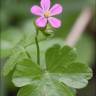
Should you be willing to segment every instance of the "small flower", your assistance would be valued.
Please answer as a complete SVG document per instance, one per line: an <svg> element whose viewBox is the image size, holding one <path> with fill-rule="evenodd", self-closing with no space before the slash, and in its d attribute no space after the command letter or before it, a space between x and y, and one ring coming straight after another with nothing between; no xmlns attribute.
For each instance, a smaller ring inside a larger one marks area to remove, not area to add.
<svg viewBox="0 0 96 96"><path fill-rule="evenodd" d="M35 22L37 26L43 28L44 26L45 28L48 23L53 27L56 28L59 28L61 25L61 21L58 19L53 17L53 16L61 14L63 10L62 6L60 4L56 4L52 6L54 7L50 8L51 7L51 3L50 0L41 0L40 5L42 6L40 7L36 5L32 6L31 11L32 14L39 16L36 20L36 22Z"/></svg>

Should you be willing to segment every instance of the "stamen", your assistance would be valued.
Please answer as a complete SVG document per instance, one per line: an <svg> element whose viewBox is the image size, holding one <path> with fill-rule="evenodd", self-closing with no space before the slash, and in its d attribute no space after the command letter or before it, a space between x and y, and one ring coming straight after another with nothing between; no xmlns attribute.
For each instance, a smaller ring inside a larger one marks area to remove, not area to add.
<svg viewBox="0 0 96 96"><path fill-rule="evenodd" d="M46 18L50 17L50 11L46 11L44 14L44 15Z"/></svg>

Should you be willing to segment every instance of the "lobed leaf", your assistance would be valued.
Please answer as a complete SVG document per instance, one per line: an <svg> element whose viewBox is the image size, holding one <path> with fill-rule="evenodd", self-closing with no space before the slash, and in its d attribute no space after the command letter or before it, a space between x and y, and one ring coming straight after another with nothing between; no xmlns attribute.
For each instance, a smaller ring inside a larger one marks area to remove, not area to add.
<svg viewBox="0 0 96 96"><path fill-rule="evenodd" d="M31 84L31 83L35 83L37 81L38 83L38 81L42 76L42 72L39 66L40 65L38 65L33 62L31 61L33 60L27 59L23 59L22 61L18 62L14 73L13 76L13 80L12 80L14 84L18 87L20 87Z"/></svg>
<svg viewBox="0 0 96 96"><path fill-rule="evenodd" d="M92 72L91 70L86 64L78 63L76 60L77 55L75 50L73 48L66 46L65 45L62 49L59 45L56 45L51 48L47 50L46 55L46 67L49 73L50 71L51 75L55 78L54 79L61 81L59 82L62 82L67 85L74 88L81 88L86 86L88 82L88 81L92 76Z"/></svg>

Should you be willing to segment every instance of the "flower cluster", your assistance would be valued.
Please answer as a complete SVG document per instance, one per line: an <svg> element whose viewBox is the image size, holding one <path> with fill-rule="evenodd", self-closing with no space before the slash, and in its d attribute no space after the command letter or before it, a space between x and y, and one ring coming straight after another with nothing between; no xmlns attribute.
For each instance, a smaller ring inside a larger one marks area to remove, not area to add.
<svg viewBox="0 0 96 96"><path fill-rule="evenodd" d="M45 26L49 23L53 28L59 28L61 25L61 21L58 19L54 17L53 16L61 14L63 10L63 7L59 4L58 3L52 6L52 9L51 6L51 1L49 0L41 0L40 5L40 7L36 5L32 6L31 11L31 13L38 16L39 17L35 20L37 21L35 22L37 26L42 28L47 27Z"/></svg>

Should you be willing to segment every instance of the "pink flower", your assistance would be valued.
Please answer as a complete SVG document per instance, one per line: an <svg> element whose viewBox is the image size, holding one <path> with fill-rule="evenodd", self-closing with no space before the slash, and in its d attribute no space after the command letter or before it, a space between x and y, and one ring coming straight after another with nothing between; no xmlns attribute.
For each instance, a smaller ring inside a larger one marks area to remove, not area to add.
<svg viewBox="0 0 96 96"><path fill-rule="evenodd" d="M54 7L50 8L51 7L51 3L50 0L41 0L40 5L42 6L40 7L36 5L32 6L31 11L32 14L39 16L36 20L36 24L37 26L42 28L43 27L44 27L49 23L52 27L57 28L59 28L61 25L61 21L58 19L53 17L53 16L61 14L63 10L62 6L60 4L56 4L52 6Z"/></svg>

